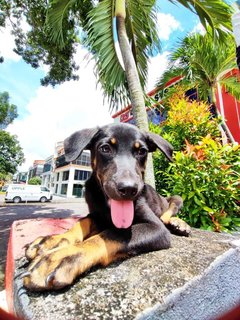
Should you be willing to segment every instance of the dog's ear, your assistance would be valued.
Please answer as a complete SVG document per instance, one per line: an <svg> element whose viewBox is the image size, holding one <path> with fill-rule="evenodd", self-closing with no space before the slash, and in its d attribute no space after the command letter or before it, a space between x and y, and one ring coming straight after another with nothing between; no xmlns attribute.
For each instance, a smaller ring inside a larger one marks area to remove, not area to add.
<svg viewBox="0 0 240 320"><path fill-rule="evenodd" d="M78 131L74 133L66 139L64 141L64 145L65 157L66 161L70 162L76 159L81 154L83 150L88 148L90 143L93 138L97 133L99 130L99 128L93 128L91 129L85 129Z"/></svg>
<svg viewBox="0 0 240 320"><path fill-rule="evenodd" d="M149 132L147 132L146 135L146 141L148 146L149 152L153 152L156 151L157 148L161 150L170 161L172 161L172 157L173 149L172 145L160 136L160 135Z"/></svg>

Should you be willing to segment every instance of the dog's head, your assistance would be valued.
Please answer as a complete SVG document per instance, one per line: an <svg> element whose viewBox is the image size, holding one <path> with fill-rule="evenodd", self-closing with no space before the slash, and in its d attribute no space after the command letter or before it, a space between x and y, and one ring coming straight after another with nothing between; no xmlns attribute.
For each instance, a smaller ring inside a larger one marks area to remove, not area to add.
<svg viewBox="0 0 240 320"><path fill-rule="evenodd" d="M144 174L148 152L152 152L159 148L165 154L167 158L171 160L172 151L172 147L168 142L158 135L148 132L142 132L135 126L127 124L112 124L100 128L86 129L77 131L64 141L65 155L66 160L70 162L76 159L82 152L85 148L91 150L91 161L93 171L102 187L105 194L110 200L121 201L134 201L142 191L144 184Z"/></svg>

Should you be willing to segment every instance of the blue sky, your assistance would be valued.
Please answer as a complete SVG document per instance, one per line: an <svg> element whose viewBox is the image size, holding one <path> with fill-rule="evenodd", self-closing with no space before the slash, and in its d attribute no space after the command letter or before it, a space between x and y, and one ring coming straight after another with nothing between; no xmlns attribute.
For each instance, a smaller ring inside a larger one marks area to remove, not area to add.
<svg viewBox="0 0 240 320"><path fill-rule="evenodd" d="M24 165L20 169L25 170L31 165L34 159L45 159L54 152L54 146L56 142L62 140L75 131L82 128L105 124L112 121L111 117L108 112L108 105L103 103L101 90L96 87L96 81L93 72L93 63L86 64L84 58L87 52L84 48L79 47L76 57L77 61L80 65L80 80L77 82L67 82L59 86L54 89L50 87L41 87L40 80L45 75L45 68L34 69L28 65L18 56L12 51L14 44L13 39L10 33L10 26L6 30L0 29L0 55L4 55L4 63L0 64L0 92L9 91L11 102L17 105L19 116L8 129L12 134L16 134L24 152L26 160ZM156 80L166 68L167 62L167 55L171 49L175 46L177 41L191 31L199 28L199 21L196 15L195 15L180 5L176 6L165 0L159 1L160 12L158 16L159 30L159 34L162 46L162 51L152 58L149 65L149 79L147 87L147 91L153 88Z"/></svg>

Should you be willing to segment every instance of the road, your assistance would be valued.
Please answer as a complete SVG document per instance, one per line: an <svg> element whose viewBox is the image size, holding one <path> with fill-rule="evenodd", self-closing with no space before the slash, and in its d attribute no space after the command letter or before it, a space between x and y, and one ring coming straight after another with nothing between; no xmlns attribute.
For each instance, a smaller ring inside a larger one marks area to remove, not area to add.
<svg viewBox="0 0 240 320"><path fill-rule="evenodd" d="M14 221L19 220L25 219L46 218L52 218L56 217L61 218L65 218L77 215L78 216L84 216L88 213L88 209L86 204L83 199L75 199L71 201L69 200L60 199L59 201L55 199L55 201L42 204L38 203L32 203L24 204L26 203L16 204L6 204L0 201L0 292L4 286L4 274L6 258L8 240L11 226Z"/></svg>

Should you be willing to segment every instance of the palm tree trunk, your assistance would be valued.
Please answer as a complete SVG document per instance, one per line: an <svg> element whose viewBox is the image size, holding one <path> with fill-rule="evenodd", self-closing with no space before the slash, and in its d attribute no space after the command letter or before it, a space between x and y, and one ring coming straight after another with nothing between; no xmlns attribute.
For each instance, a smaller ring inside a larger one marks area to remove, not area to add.
<svg viewBox="0 0 240 320"><path fill-rule="evenodd" d="M132 108L133 114L136 124L141 130L148 131L148 120L143 93L135 61L130 47L125 25L125 18L126 14L125 5L125 0L116 0L116 8L115 12L116 16L116 22L119 45L122 56L126 74L129 90ZM145 181L149 184L155 187L155 182L154 175L152 158L151 154L149 154L146 171Z"/></svg>

